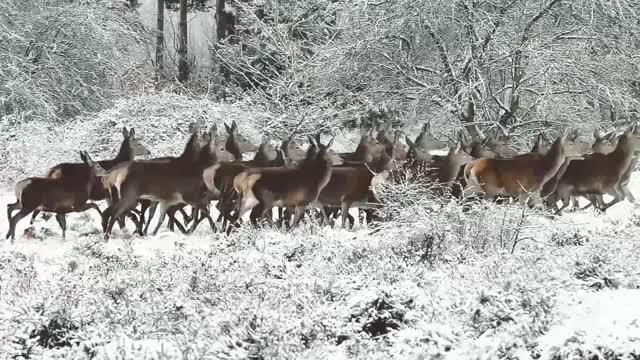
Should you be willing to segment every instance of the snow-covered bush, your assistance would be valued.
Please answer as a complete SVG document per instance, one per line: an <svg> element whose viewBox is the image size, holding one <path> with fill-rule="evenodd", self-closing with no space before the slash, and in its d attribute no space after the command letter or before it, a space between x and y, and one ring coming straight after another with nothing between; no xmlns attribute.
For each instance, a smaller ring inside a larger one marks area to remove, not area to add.
<svg viewBox="0 0 640 360"><path fill-rule="evenodd" d="M146 47L148 33L139 26L131 11L127 10L122 2L109 0L91 1L31 1L8 0L0 2L0 130L6 131L16 124L33 120L56 123L69 119L86 111L97 111L111 104L113 99L131 91L139 91L149 85L151 76Z"/></svg>

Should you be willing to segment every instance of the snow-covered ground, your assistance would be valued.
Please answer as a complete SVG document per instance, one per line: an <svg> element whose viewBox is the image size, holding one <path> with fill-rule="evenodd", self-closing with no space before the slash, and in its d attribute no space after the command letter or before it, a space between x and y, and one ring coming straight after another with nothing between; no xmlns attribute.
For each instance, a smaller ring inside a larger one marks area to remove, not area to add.
<svg viewBox="0 0 640 360"><path fill-rule="evenodd" d="M42 303L63 312L89 330L78 337L102 358L196 358L195 353L209 347L211 358L245 358L249 356L309 358L416 358L440 355L446 358L500 358L509 353L523 360L538 352L544 358L572 358L578 354L600 354L601 358L613 358L611 354L640 354L640 220L640 210L626 201L599 215L593 211L570 212L560 217L534 215L524 236L531 238L519 245L514 254L498 249L459 255L445 252L434 266L419 261L425 249L416 252L414 240L398 237L402 229L391 235L360 228L350 231L306 224L290 234L271 229L245 229L229 237L212 233L203 225L192 237L169 232L164 226L156 237L141 238L115 228L111 241L103 244L97 214L69 214L67 238L63 240L55 219L38 219L33 229L24 218L18 227L16 242L0 241L0 294L0 350L15 349L17 328L27 335L53 315L44 309L36 316L32 307ZM379 338L361 333L376 316L401 323ZM95 295L102 299L95 311L109 321L109 326L94 326L83 308ZM157 287L164 278L175 287L156 300L145 300L147 283ZM24 289L7 274L22 274L27 263L34 271L32 288ZM39 350L41 356L82 357L82 350ZM65 303L56 291L64 292L76 280L77 303ZM12 193L6 190L0 198L0 209L14 201ZM640 195L640 174L634 173L631 186L633 192ZM165 302L173 308L158 318L154 311ZM6 216L0 216L0 231L5 235L8 227ZM127 299L127 305L110 301L120 296ZM123 295L113 295L113 287L125 289ZM293 341L288 334L294 334L305 339ZM200 332L212 338L207 344ZM525 351L535 344L535 351Z"/></svg>

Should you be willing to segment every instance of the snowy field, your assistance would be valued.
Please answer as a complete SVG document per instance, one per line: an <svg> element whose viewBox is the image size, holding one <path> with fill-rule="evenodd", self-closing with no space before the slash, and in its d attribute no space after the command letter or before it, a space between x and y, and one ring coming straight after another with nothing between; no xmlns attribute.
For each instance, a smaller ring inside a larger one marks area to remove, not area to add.
<svg viewBox="0 0 640 360"><path fill-rule="evenodd" d="M203 225L192 237L170 232L164 227L156 237L141 238L116 228L109 243L103 243L97 216L92 213L68 215L67 240L63 240L55 219L38 219L34 227L29 227L27 218L18 226L16 243L0 242L0 353L17 358L178 359L346 358L547 359L620 359L640 356L640 210L627 202L616 205L603 215L587 210L554 218L544 214L528 214L515 251L495 235L522 212L517 206L493 206L479 212L462 213L456 204L445 204L436 215L415 214L415 223L403 222L376 230L359 227L352 231L327 228L309 222L289 233L268 229L244 228L228 237L212 233ZM7 190L0 199L0 209L15 199ZM640 175L633 176L632 191L640 195ZM0 229L4 235L8 228L5 216L0 216ZM425 243L430 234L438 243ZM447 224L448 215L458 219Z"/></svg>

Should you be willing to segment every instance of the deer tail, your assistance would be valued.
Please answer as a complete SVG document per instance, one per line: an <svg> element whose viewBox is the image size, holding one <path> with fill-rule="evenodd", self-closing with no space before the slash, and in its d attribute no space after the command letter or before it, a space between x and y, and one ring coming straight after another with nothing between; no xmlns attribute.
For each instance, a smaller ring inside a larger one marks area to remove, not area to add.
<svg viewBox="0 0 640 360"><path fill-rule="evenodd" d="M17 200L21 205L22 203L22 195L24 190L30 185L32 181L29 179L25 179L18 182L15 187L15 195Z"/></svg>
<svg viewBox="0 0 640 360"><path fill-rule="evenodd" d="M465 165L463 173L464 175L465 182L468 183L469 181L470 174L473 168L473 162L470 162Z"/></svg>
<svg viewBox="0 0 640 360"><path fill-rule="evenodd" d="M241 194L247 193L251 191L256 182L261 178L261 174L251 174L247 171L243 171L243 172L237 175L234 179L234 188L237 193Z"/></svg>

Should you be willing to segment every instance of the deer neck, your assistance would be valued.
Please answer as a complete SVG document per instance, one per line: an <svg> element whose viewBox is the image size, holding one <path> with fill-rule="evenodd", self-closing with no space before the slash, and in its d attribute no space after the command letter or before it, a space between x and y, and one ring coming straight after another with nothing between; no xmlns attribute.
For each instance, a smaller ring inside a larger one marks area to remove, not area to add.
<svg viewBox="0 0 640 360"><path fill-rule="evenodd" d="M567 162L567 167L569 161L562 147L561 140L556 140L553 144L547 153L541 158L545 165L542 169L543 173L542 175L543 179L542 184L546 183L550 179L555 176L562 167L565 162Z"/></svg>
<svg viewBox="0 0 640 360"><path fill-rule="evenodd" d="M449 155L446 159L446 163L444 168L445 172L442 180L449 185L455 180L458 175L460 168L464 163L454 155Z"/></svg>
<svg viewBox="0 0 640 360"><path fill-rule="evenodd" d="M226 148L236 159L241 160L242 160L242 154L233 136L229 136L226 143Z"/></svg>
<svg viewBox="0 0 640 360"><path fill-rule="evenodd" d="M316 185L320 188L324 187L329 181L331 174L332 169L330 161L326 159L324 151L320 151L317 156L315 160L306 162L303 166L303 173L308 175L311 181L316 183Z"/></svg>
<svg viewBox="0 0 640 360"><path fill-rule="evenodd" d="M99 185L100 184L96 184L98 180L98 178L95 172L95 169L91 168L90 171L89 178L86 184L86 188L85 188L87 196L87 199L91 197L92 190L95 185ZM100 180L102 179L101 177Z"/></svg>
<svg viewBox="0 0 640 360"><path fill-rule="evenodd" d="M127 138L125 138L122 143L116 156L114 159L120 162L128 161L132 161L134 158L130 145L130 140Z"/></svg>
<svg viewBox="0 0 640 360"><path fill-rule="evenodd" d="M196 148L196 145L197 137L194 133L190 138L184 149L182 154L180 155L179 159L188 161L197 159L198 152Z"/></svg>
<svg viewBox="0 0 640 360"><path fill-rule="evenodd" d="M623 135L620 139L615 149L611 153L607 154L608 158L612 159L619 173L623 173L631 164L633 160L634 156L629 139L627 135Z"/></svg>

